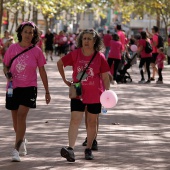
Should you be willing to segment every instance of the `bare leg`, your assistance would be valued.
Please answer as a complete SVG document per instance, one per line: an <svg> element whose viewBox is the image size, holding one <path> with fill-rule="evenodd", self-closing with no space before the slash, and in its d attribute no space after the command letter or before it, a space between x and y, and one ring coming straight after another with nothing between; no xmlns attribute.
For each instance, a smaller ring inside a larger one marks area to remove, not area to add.
<svg viewBox="0 0 170 170"><path fill-rule="evenodd" d="M69 129L68 133L69 143L69 147L74 148L76 140L78 134L78 130L79 126L81 123L83 116L84 112L73 111L72 113L71 111L71 117Z"/></svg>
<svg viewBox="0 0 170 170"><path fill-rule="evenodd" d="M158 72L156 66L154 64L153 73L153 77L155 77L155 74L159 73Z"/></svg>
<svg viewBox="0 0 170 170"><path fill-rule="evenodd" d="M24 106L20 105L18 110L16 111L17 110L12 111L12 115L14 127L15 133L16 131L16 136L15 149L19 151L19 148L24 138L26 130L26 120L27 114L29 110L29 108Z"/></svg>
<svg viewBox="0 0 170 170"><path fill-rule="evenodd" d="M87 115L88 113L87 120L87 148L90 148L91 150L92 144L94 140L97 135L97 126L98 114L92 114L88 112Z"/></svg>
<svg viewBox="0 0 170 170"><path fill-rule="evenodd" d="M87 126L88 126L87 122L87 118L88 114L87 115L88 111L87 113L87 107L85 110L85 120L86 132L87 130ZM99 127L99 116L98 114L97 121L97 132L95 138L96 139L97 139L97 135Z"/></svg>
<svg viewBox="0 0 170 170"><path fill-rule="evenodd" d="M18 110L12 110L11 113L12 114L13 126L15 133L17 132L17 114Z"/></svg>
<svg viewBox="0 0 170 170"><path fill-rule="evenodd" d="M155 74L158 72L156 67L154 63L151 63L152 69L153 70L152 74L152 78L155 78Z"/></svg>

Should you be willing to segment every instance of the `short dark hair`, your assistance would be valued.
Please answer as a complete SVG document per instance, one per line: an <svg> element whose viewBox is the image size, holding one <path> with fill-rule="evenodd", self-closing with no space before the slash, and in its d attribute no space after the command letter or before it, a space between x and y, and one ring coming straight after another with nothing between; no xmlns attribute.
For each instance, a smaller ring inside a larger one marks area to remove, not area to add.
<svg viewBox="0 0 170 170"><path fill-rule="evenodd" d="M152 26L154 27L152 29L156 32L160 31L158 30L160 29L156 26Z"/></svg>
<svg viewBox="0 0 170 170"><path fill-rule="evenodd" d="M117 24L117 28L116 26L117 30L121 30L122 29L120 24Z"/></svg>
<svg viewBox="0 0 170 170"><path fill-rule="evenodd" d="M141 33L141 38L144 39L148 38L147 37L146 31L141 31L140 35Z"/></svg>
<svg viewBox="0 0 170 170"><path fill-rule="evenodd" d="M25 26L32 26L30 27L34 28L34 36L31 42L32 44L36 44L39 40L39 31L37 27L34 23L30 21L26 21L26 22L21 23L16 30L17 34L18 41L21 42L22 41L22 37L21 34Z"/></svg>
<svg viewBox="0 0 170 170"><path fill-rule="evenodd" d="M119 37L117 33L114 33L112 36L113 40L118 41L119 39Z"/></svg>

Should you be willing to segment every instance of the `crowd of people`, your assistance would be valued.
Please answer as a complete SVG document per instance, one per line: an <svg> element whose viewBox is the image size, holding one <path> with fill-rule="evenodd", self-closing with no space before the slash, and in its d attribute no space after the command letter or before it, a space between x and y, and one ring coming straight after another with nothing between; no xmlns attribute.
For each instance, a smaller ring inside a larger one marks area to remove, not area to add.
<svg viewBox="0 0 170 170"><path fill-rule="evenodd" d="M118 82L117 78L119 69L126 64L126 60L131 58L134 52L139 59L139 70L141 77L140 83L149 83L155 80L155 76L158 71L158 78L157 83L163 83L162 69L163 71L165 57L163 45L159 46L159 29L155 25L152 29L152 32L147 31L141 31L139 35L128 39L125 32L122 29L121 25L117 25L113 34L112 35L108 29L107 33L102 36L94 29L86 29L81 31L78 35L74 34L67 34L63 31L58 32L60 34L52 33L50 28L44 35L43 31L39 31L37 27L33 22L28 21L20 24L16 31L17 35L17 42L10 36L8 31L5 31L4 37L0 41L0 49L4 67L4 73L7 79L6 108L11 111L14 130L16 138L12 155L12 161L21 162L20 156L28 154L27 153L26 145L27 141L25 137L26 133L26 119L30 108L36 108L37 88L37 75L36 70L38 69L45 91L45 100L47 104L50 103L51 98L48 83L48 77L44 66L47 62L49 56L53 62L53 55L57 55L61 58L57 62L57 67L63 81L68 87L72 85L72 83L81 83L81 95L70 99L70 107L71 115L68 136L69 141L68 147L63 147L60 152L62 157L66 158L67 161L71 162L75 161L74 149L79 127L85 112L86 118L85 117L87 136L82 145L87 147L84 152L86 161L94 159L92 152L92 150L97 150L97 135L99 123L98 119L102 106L100 102L100 96L105 90L109 90L110 86L110 83L116 84ZM65 73L65 66L72 66L72 81L68 80ZM170 35L168 41L168 51L167 49L168 64L170 64ZM8 96L8 89L12 83L13 92L12 96ZM146 50L147 43L151 46L152 51L148 52ZM147 81L145 81L144 74L145 67L148 76ZM136 46L136 50L131 48L132 44ZM152 77L150 70L152 67Z"/></svg>
<svg viewBox="0 0 170 170"><path fill-rule="evenodd" d="M155 76L157 73L159 77L162 77L162 70L165 64L158 64L158 62L164 63L162 59L166 58L165 56L158 60L156 60L159 52L163 50L162 55L166 53L164 47L160 51L158 45L159 29L156 25L152 28L152 32L149 32L148 29L128 39L126 33L122 29L121 25L118 24L115 28L115 32L111 34L109 29L106 34L99 34L103 41L105 48L104 54L106 58L111 69L110 71L113 77L112 84L120 83L117 78L118 70L120 70L121 65L125 64L127 56L131 56L132 50L131 52L130 46L133 44L137 45L138 49L137 53L140 60L139 65L139 72L141 76L139 83L150 83L151 81L155 81ZM61 31L57 34L52 32L49 28L44 35L44 31L39 31L39 40L37 44L42 50L45 54L46 62L50 58L53 62L53 56L59 56L60 58L67 54L68 52L72 51L77 48L76 45L76 41L78 34L74 33L66 33L65 31ZM13 37L8 33L10 32L6 30L4 33L4 37L0 40L0 56L1 60L9 46L15 42ZM145 53L145 41L147 41L151 44L153 51L149 54ZM168 40L167 59L167 63L170 64L170 34ZM144 72L147 72L148 77L146 81L144 76ZM161 78L161 82L158 77L157 83L163 83L163 78ZM161 66L161 71L159 70Z"/></svg>
<svg viewBox="0 0 170 170"><path fill-rule="evenodd" d="M125 65L128 58L132 57L132 53L136 52L137 56L139 60L139 72L141 76L141 80L139 80L139 83L144 83L146 84L152 82L150 81L155 81L155 77L157 73L158 74L158 78L156 82L158 84L162 84L163 80L162 71L164 67L164 62L166 59L164 44L164 39L160 36L159 32L159 28L157 26L153 26L152 31L151 33L147 28L146 31L142 31L138 34L128 39L124 31L122 30L121 25L117 25L116 29L116 32L112 34L112 38L110 41L109 36L109 30L103 37L103 41L105 44L106 49L105 52L105 56L108 62L111 69L111 71L113 75L113 84L118 83L117 75L119 69L122 64ZM168 42L167 57L167 62L169 65L170 51L170 34L167 41ZM153 49L149 52L145 51L148 45ZM131 50L131 45L136 45L136 51ZM147 80L145 80L144 75L144 70L146 71L148 76ZM152 72L152 77L151 75Z"/></svg>
<svg viewBox="0 0 170 170"><path fill-rule="evenodd" d="M67 54L70 51L74 50L76 46L75 44L76 40L76 34L68 34L64 31L60 31L58 34L51 31L51 29L48 29L46 33L44 35L42 30L41 32L40 35L41 40L38 44L40 47L41 48L44 50L46 58L46 60L47 62L50 55L51 61L53 61L53 55L55 56L59 56L60 58Z"/></svg>

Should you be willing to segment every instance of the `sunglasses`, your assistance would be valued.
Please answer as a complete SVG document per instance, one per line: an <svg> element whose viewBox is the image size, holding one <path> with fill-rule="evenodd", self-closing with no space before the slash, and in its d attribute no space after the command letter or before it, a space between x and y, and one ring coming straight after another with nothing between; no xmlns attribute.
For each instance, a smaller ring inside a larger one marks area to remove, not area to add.
<svg viewBox="0 0 170 170"><path fill-rule="evenodd" d="M97 33L94 29L86 29L82 31L83 34L88 33L93 34L94 37L96 37Z"/></svg>
<svg viewBox="0 0 170 170"><path fill-rule="evenodd" d="M86 29L82 31L85 32L95 33L97 32L93 29Z"/></svg>
<svg viewBox="0 0 170 170"><path fill-rule="evenodd" d="M21 30L25 25L33 26L31 27L35 28L35 24L33 22L29 21L24 21L26 22L22 22L21 26Z"/></svg>

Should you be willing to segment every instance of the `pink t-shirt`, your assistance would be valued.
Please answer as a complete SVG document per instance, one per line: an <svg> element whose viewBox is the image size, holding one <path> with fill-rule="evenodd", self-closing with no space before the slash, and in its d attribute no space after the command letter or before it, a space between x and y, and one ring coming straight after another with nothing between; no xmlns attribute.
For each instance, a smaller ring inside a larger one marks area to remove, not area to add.
<svg viewBox="0 0 170 170"><path fill-rule="evenodd" d="M164 62L165 56L163 53L159 53L156 60L156 65L157 63L158 68L162 68L163 70L164 66Z"/></svg>
<svg viewBox="0 0 170 170"><path fill-rule="evenodd" d="M152 46L153 50L152 53L159 53L157 51L157 47L153 45L153 42L157 42L155 43L158 44L158 34L154 34L152 38L152 42L151 40L152 44Z"/></svg>
<svg viewBox="0 0 170 170"><path fill-rule="evenodd" d="M105 47L110 47L110 41L112 40L112 36L110 34L106 34L103 36L103 40Z"/></svg>
<svg viewBox="0 0 170 170"><path fill-rule="evenodd" d="M66 36L62 35L57 35L55 38L56 43L60 44L59 45L59 46L65 44L67 42L62 39Z"/></svg>
<svg viewBox="0 0 170 170"><path fill-rule="evenodd" d="M146 44L146 40L145 39L140 39L138 42L138 46L142 46L143 48L140 54L141 56L141 58L145 58L152 57L152 52L150 53L146 53L145 50ZM149 39L147 39L148 42L151 43Z"/></svg>
<svg viewBox="0 0 170 170"><path fill-rule="evenodd" d="M35 47L24 53L20 55L15 59L14 60L10 69L11 72L13 77L13 88L20 87L26 87L33 86L37 86L37 73L36 71L37 67L41 67L45 65L46 63L46 61L41 49L37 46L35 46ZM11 59L17 55L19 53L26 49L20 46L19 43L15 43L17 44L12 44L8 49L5 54L3 62L6 66L9 66Z"/></svg>
<svg viewBox="0 0 170 170"><path fill-rule="evenodd" d="M110 45L110 51L108 57L109 58L121 59L121 54L123 47L122 48L122 43L119 41L111 40Z"/></svg>
<svg viewBox="0 0 170 170"><path fill-rule="evenodd" d="M87 104L94 103L100 103L100 95L102 94L103 90L103 85L101 77L101 73L104 73L109 71L110 69L108 64L103 53L99 52L98 52L88 68L86 72L88 74L87 78L81 81L82 85L82 99L83 103ZM93 55L93 54L89 56L84 56L81 48L79 48L69 53L61 59L64 65L64 67L69 66L73 66L73 71L72 78L73 82L78 82L78 80L76 77L78 73L84 70L87 66Z"/></svg>
<svg viewBox="0 0 170 170"><path fill-rule="evenodd" d="M122 51L124 52L125 51L126 39L125 33L122 31L118 31L117 33L119 37L120 41L122 44Z"/></svg>

